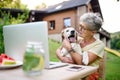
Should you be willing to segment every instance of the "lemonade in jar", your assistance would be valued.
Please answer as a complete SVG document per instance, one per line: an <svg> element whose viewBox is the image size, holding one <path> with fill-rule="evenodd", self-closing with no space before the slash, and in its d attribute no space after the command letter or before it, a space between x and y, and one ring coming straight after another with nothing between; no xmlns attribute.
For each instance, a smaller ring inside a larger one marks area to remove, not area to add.
<svg viewBox="0 0 120 80"><path fill-rule="evenodd" d="M36 75L40 75L41 74L43 69L44 69L44 51L42 47L42 44L37 42L29 42L28 41L27 46L24 56L23 61L23 70L25 73L25 74L33 76Z"/></svg>

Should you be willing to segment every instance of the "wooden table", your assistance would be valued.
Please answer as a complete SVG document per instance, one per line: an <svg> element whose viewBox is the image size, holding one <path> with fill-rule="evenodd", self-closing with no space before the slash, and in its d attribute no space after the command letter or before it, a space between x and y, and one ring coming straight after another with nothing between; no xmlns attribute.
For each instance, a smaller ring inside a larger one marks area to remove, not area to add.
<svg viewBox="0 0 120 80"><path fill-rule="evenodd" d="M59 67L61 68L49 69L44 69L41 75L37 76L26 76L23 71L22 68L23 67L12 68L14 69L8 69L0 70L0 80L80 80L80 79L85 77L94 72L97 71L98 68L96 67L86 66L78 65L80 66L84 68L84 69L81 70L76 72L75 71L71 71L67 70L70 66L74 66L72 65L67 65L69 66Z"/></svg>

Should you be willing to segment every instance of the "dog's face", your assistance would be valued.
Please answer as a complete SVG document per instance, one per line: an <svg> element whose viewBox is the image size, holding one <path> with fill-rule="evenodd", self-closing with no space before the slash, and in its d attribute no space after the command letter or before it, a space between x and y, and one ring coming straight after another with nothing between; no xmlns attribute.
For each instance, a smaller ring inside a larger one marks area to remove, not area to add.
<svg viewBox="0 0 120 80"><path fill-rule="evenodd" d="M69 39L70 42L73 43L71 42L76 42L77 38L77 31L72 27L68 27L70 28L64 28L66 29L62 30L62 40L65 38Z"/></svg>

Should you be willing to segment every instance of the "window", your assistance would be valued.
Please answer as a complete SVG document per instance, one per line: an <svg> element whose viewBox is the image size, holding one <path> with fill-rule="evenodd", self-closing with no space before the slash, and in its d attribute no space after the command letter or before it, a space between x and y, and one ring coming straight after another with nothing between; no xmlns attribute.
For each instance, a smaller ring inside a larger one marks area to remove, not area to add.
<svg viewBox="0 0 120 80"><path fill-rule="evenodd" d="M64 27L70 27L71 25L71 19L69 18L64 18Z"/></svg>
<svg viewBox="0 0 120 80"><path fill-rule="evenodd" d="M50 30L56 29L55 28L55 21L53 20L54 21L50 21Z"/></svg>

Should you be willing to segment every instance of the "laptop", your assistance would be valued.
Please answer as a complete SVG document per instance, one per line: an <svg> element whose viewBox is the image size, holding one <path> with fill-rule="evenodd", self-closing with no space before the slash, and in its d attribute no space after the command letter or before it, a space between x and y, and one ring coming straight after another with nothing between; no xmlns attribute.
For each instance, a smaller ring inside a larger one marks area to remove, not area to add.
<svg viewBox="0 0 120 80"><path fill-rule="evenodd" d="M27 42L29 41L33 42L31 41L36 42L42 42L44 51L45 51L45 56L44 54L45 58L44 56L45 60L45 68L48 69L59 67L68 65L67 63L55 62L50 62L49 57L50 59L49 52L48 36L48 28L47 23L46 21L42 21L40 22L35 22L27 23L19 24L11 25L7 25L3 27L4 42L5 48L5 53L10 56L16 60L21 61L23 61L23 57L26 47Z"/></svg>

